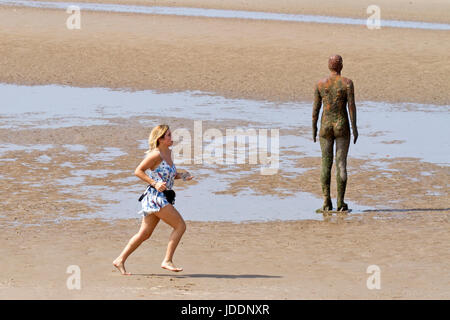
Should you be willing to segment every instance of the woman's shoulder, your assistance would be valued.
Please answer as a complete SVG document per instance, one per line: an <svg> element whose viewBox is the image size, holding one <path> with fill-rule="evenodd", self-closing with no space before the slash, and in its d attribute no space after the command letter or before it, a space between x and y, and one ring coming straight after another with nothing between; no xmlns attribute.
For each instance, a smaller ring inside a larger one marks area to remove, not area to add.
<svg viewBox="0 0 450 320"><path fill-rule="evenodd" d="M160 156L160 151L158 149L154 149L152 150L148 150L146 153L146 157L158 158L156 157Z"/></svg>
<svg viewBox="0 0 450 320"><path fill-rule="evenodd" d="M147 161L156 162L160 162L162 158L161 158L159 150L157 150L153 149L153 150L148 151L144 159L147 163Z"/></svg>

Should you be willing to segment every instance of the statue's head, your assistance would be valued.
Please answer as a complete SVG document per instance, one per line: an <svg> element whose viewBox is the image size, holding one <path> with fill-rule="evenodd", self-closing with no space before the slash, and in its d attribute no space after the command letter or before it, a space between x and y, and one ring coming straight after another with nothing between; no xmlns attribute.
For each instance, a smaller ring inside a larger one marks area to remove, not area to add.
<svg viewBox="0 0 450 320"><path fill-rule="evenodd" d="M328 64L328 68L332 71L336 71L334 72L340 73L343 67L343 60L341 56L339 55L333 55L329 57Z"/></svg>

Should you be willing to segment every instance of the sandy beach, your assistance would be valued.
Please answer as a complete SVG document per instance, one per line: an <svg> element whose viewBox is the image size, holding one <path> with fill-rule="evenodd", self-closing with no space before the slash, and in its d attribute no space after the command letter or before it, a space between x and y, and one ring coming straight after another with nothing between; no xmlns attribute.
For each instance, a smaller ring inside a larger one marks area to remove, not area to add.
<svg viewBox="0 0 450 320"><path fill-rule="evenodd" d="M448 268L449 251L448 238L449 213L425 212L420 213L366 214L351 221L334 221L329 222L309 221L233 224L188 222L187 230L174 259L185 269L182 273L174 274L160 268L170 229L161 222L151 237L130 257L126 266L135 275L123 277L113 268L110 261L136 231L139 220L117 221L110 223L92 220L77 221L31 227L5 228L1 236L3 254L9 257L1 262L2 273L0 295L1 299L449 299ZM65 272L70 265L79 265L81 272L81 290L68 290L66 283L70 275ZM369 290L365 284L369 276L366 272L370 264L380 267L381 290Z"/></svg>
<svg viewBox="0 0 450 320"><path fill-rule="evenodd" d="M279 101L312 101L314 83L328 74L327 61L329 55L338 52L344 57L343 75L350 77L355 82L356 98L360 100L450 104L448 77L450 69L448 65L450 34L446 31L384 28L380 30L371 30L363 26L329 25L322 24L164 16L158 16L122 13L82 12L81 30L66 29L67 12L58 10L0 7L1 44L0 82L27 84L61 84L82 87L102 87L174 91L197 90L215 93L227 97Z"/></svg>
<svg viewBox="0 0 450 320"><path fill-rule="evenodd" d="M130 219L79 218L108 206L108 199L93 199L89 193L108 188L117 194L126 188L139 194L144 185L132 174L144 151L139 141L147 138L152 116L124 118L111 117L108 124L51 127L61 119L44 119L36 127L24 121L13 128L0 127L0 166L1 225L0 248L3 257L0 261L0 299L450 299L450 202L448 165L424 161L416 157L383 157L374 167L372 159L350 157L347 199L353 203L373 209L328 219L233 223L214 221L187 221L187 230L175 255L175 262L185 269L177 274L159 268L171 229L161 221L152 236L126 262L133 276L122 276L111 264L140 225L140 217L130 208ZM85 88L98 87L132 91L148 89L163 92L199 91L225 97L280 102L311 102L315 82L328 74L326 62L330 54L339 53L344 57L343 75L354 80L357 101L429 104L446 108L450 103L449 65L450 33L446 31L386 28L371 31L362 26L166 16L82 11L81 30L68 30L66 26L67 12L58 10L0 6L0 83L23 85L63 85ZM282 148L283 155L295 156L294 173L285 171L275 176L263 176L245 164L231 167L216 165L214 173L234 177L226 189L216 193L238 197L249 189L261 196L287 197L300 190L320 198L320 157ZM341 1L338 8L331 0L318 7L315 1L262 1L193 1L183 1L182 6L208 8L326 15L366 18L364 1ZM383 18L448 23L449 1L420 1L379 1ZM199 164L180 166L197 174L197 179L186 183L176 181L176 191L180 192L209 178ZM253 119L231 120L204 121L205 129L257 125ZM372 290L367 287L367 268L373 264L380 268L381 288ZM79 266L81 273L81 290L69 290L67 267ZM189 127L193 122L173 114L156 118L175 127ZM153 1L99 1L95 2L146 5L181 6L179 2ZM296 132L291 128L281 128L280 135L302 137L310 133L303 127ZM85 177L80 181L70 174L70 170L101 172L98 176ZM106 148L123 151L106 161L100 156ZM391 139L383 142L387 146L403 144L402 140ZM332 176L332 197L336 196L334 170ZM14 108L13 101L9 101L5 108ZM115 173L102 176L102 169ZM439 153L449 153L444 144ZM26 146L20 150L7 146ZM0 117L1 124L9 119Z"/></svg>
<svg viewBox="0 0 450 320"><path fill-rule="evenodd" d="M144 6L184 7L197 8L252 11L265 12L272 12L294 14L307 14L329 16L351 17L356 18L367 17L366 13L367 7L375 3L369 0L362 0L358 1L350 0L341 0L337 6L335 1L329 0L322 0L319 7L316 1L312 0L282 0L278 1L264 0L251 1L241 0L230 0L226 1L216 0L187 0L179 1L157 0L98 0L94 1L86 0L73 1L79 3L89 2L113 4L124 4ZM450 8L450 4L444 0L436 0L432 1L422 0L410 1L412 0L398 0L394 2L387 0L378 0L377 4L382 10L382 18L396 20L412 20L428 22L439 22L446 23L450 22L450 18L446 13ZM48 0L54 2L59 2L56 0Z"/></svg>

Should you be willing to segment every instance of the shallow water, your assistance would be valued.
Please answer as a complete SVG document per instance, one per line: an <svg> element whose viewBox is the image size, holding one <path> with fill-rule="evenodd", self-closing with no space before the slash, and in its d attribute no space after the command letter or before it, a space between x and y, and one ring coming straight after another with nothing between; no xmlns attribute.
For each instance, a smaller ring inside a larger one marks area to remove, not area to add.
<svg viewBox="0 0 450 320"><path fill-rule="evenodd" d="M88 3L66 2L25 1L17 0L0 0L0 5L9 5L46 8L61 9L65 10L71 5L76 5L82 10L148 14L159 15L173 15L203 17L213 18L263 20L282 21L301 22L335 24L360 25L366 26L368 16L362 19L327 16L277 13L229 10L177 7L138 6L132 5L106 4ZM442 23L430 23L415 21L387 20L381 20L380 25L383 27L408 28L438 30L450 30L450 25Z"/></svg>
<svg viewBox="0 0 450 320"><path fill-rule="evenodd" d="M111 147L105 147L102 152L93 154L90 154L88 160L93 162L102 161L108 162L113 160L117 157L128 155L119 148Z"/></svg>
<svg viewBox="0 0 450 320"><path fill-rule="evenodd" d="M263 222L268 221L302 220L306 219L315 220L322 220L322 215L314 213L322 204L322 199L305 192L297 192L292 196L283 198L267 195L259 195L252 192L242 192L237 196L225 194L214 194L214 192L226 189L229 175L218 174L212 170L203 169L204 173L209 172L211 177L204 179L199 183L189 187L177 193L175 206L182 214L185 220L194 221L225 221L238 223L242 222L255 221ZM113 192L108 187L94 186L83 186L82 190L86 193L86 200L94 206L98 197L111 202L88 214L80 215L81 218L120 219L139 218L138 213L141 209L141 204L136 200L145 187L137 188L126 188ZM352 202L348 202L354 213L361 213L370 207L358 205Z"/></svg>
<svg viewBox="0 0 450 320"><path fill-rule="evenodd" d="M0 110L0 128L19 130L33 128L55 128L71 126L116 125L112 120L118 118L128 118L138 116L142 118L170 117L183 119L189 129L195 121L228 120L248 123L253 129L276 129L289 131L279 137L279 157L282 174L303 172L308 169L296 166L297 157L320 157L320 146L311 139L311 117L312 103L282 103L237 99L231 99L200 92L158 93L149 90L133 92L113 90L102 88L76 88L64 86L23 86L0 84L0 94L3 98ZM358 122L360 137L356 145L351 144L349 157L371 160L367 165L377 167L387 176L393 172L383 158L411 157L448 167L450 106L443 106L408 103L357 102ZM322 219L314 210L321 206L322 200L311 194L301 192L282 198L243 190L238 196L214 193L228 189L229 182L241 178L235 173L217 173L217 164L204 164L203 169L191 174L204 176L198 184L190 186L178 192L176 206L187 220L208 221L258 221L279 220ZM107 183L123 183L136 182L131 188L114 188L85 185L85 178L97 178L104 179L112 175L123 174L122 170L83 170L68 162L60 164L67 169L69 175L56 181L67 193L83 193L86 202L95 205L98 198L108 201L108 205L96 209L85 217L112 219L138 217L140 206L137 198L145 187L136 177L121 178ZM45 153L36 158L39 163L52 163L52 155L44 152L56 146L51 144L21 145L1 143L0 156L10 151L41 151ZM97 153L87 154L88 162L111 162L127 153L119 148L106 147ZM89 149L79 144L61 144L69 152L86 153ZM224 135L222 140L205 141L204 149L209 144L217 147L229 140L224 129L217 127ZM371 208L353 203L348 203L355 214ZM139 144L139 148L147 151L147 142L144 138ZM258 171L261 164L257 164L244 174ZM183 159L175 157L174 162L182 168ZM243 153L250 151L246 145L236 151ZM437 195L441 190L433 190ZM9 162L15 159L2 159ZM431 173L423 171L424 176ZM172 128L173 131L184 128ZM214 198L214 206L210 205Z"/></svg>
<svg viewBox="0 0 450 320"><path fill-rule="evenodd" d="M79 88L53 85L45 86L20 86L0 83L0 94L3 99L0 111L0 128L55 128L73 126L114 125L107 119L138 117L173 117L184 119L188 128L192 128L196 120L201 128L201 121L235 120L248 122L248 127L257 130L268 129L268 150L270 151L271 129L281 130L290 129L300 133L280 136L280 149L291 150L315 157L321 155L319 142L313 143L311 136L311 123L312 103L283 103L238 99L231 99L200 92L157 93L150 90L132 92L113 90L102 88ZM357 101L357 115L359 138L356 144L351 143L349 156L364 159L378 159L402 157L418 158L424 161L449 166L450 135L450 106L425 104ZM103 153L91 157L107 159L124 154L122 150L115 148L106 148ZM217 147L228 140L226 129L218 128L223 136L223 140L212 141ZM0 152L28 146L7 145L0 146ZM147 150L147 143L144 139L139 143L142 149ZM67 148L77 148L84 152L83 147L66 145ZM51 146L35 146L28 147L33 149ZM204 149L212 142L204 141ZM175 159L175 163L182 163L184 159ZM196 133L189 130L193 139Z"/></svg>
<svg viewBox="0 0 450 320"><path fill-rule="evenodd" d="M50 149L54 147L54 145L48 144L44 144L24 145L20 145L8 143L1 143L0 148L0 155L7 152L12 151L22 151L29 152L37 150L38 151L45 151Z"/></svg>

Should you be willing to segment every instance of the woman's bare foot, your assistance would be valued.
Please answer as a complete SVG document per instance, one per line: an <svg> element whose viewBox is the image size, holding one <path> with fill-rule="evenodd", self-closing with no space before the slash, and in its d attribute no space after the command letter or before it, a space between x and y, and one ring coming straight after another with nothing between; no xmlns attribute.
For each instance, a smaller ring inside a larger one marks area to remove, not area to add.
<svg viewBox="0 0 450 320"><path fill-rule="evenodd" d="M183 271L183 268L177 267L175 267L173 263L170 261L164 261L161 265L162 268L170 271L177 272Z"/></svg>
<svg viewBox="0 0 450 320"><path fill-rule="evenodd" d="M127 272L126 271L124 264L124 262L118 259L116 259L115 261L114 259L113 265L120 271L122 275L131 275L131 273Z"/></svg>

